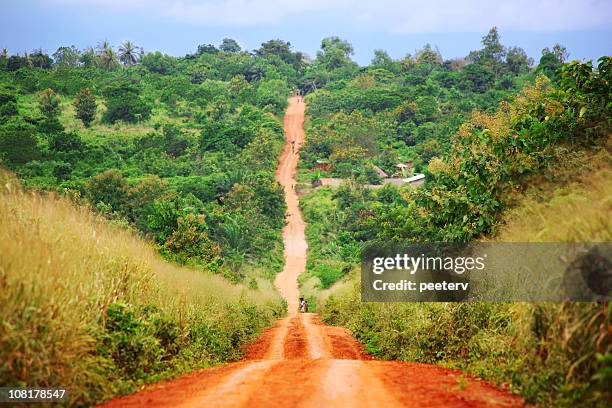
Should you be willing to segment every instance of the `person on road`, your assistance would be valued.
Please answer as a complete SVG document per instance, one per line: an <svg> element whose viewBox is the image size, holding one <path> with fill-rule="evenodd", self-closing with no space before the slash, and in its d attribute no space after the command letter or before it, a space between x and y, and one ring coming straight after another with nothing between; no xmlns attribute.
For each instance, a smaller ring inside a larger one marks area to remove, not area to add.
<svg viewBox="0 0 612 408"><path fill-rule="evenodd" d="M301 313L305 313L307 309L307 304L305 299L304 298L300 298L300 311Z"/></svg>
<svg viewBox="0 0 612 408"><path fill-rule="evenodd" d="M291 141L292 154L293 153L295 153L295 140Z"/></svg>

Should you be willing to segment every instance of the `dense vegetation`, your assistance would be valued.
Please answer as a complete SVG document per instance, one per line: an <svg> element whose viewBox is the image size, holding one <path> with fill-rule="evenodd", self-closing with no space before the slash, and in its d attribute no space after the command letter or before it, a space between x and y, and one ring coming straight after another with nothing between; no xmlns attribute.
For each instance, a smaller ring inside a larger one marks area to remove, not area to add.
<svg viewBox="0 0 612 408"><path fill-rule="evenodd" d="M283 114L290 85L295 83L303 64L301 54L292 52L289 43L275 40L265 43L253 53L242 51L233 40L227 39L217 48L211 45L199 46L196 53L177 58L156 52L144 54L131 42L123 43L117 52L106 42L82 52L72 47L61 47L50 57L40 50L28 55L0 55L0 160L17 173L27 186L64 192L83 199L109 218L134 228L155 241L164 256L176 262L200 266L219 271L235 280L243 279L250 265L265 266L269 278L282 264L279 231L284 221L284 203L280 186L272 178L284 139L279 116Z"/></svg>
<svg viewBox="0 0 612 408"><path fill-rule="evenodd" d="M52 194L42 195L23 190L13 175L0 171L0 212L5 215L0 220L0 311L2 318L0 333L0 383L7 386L59 386L68 388L71 405L91 405L118 394L134 391L144 383L170 377L187 371L240 357L243 347L284 312L284 305L270 283L263 281L258 289L232 284L220 276L170 264L159 257L153 248L135 235L63 197Z"/></svg>
<svg viewBox="0 0 612 408"><path fill-rule="evenodd" d="M336 37L326 38L312 61L281 40L271 40L252 52L243 51L235 41L226 38L220 46L202 45L192 54L177 58L157 52L144 53L128 41L116 50L104 41L95 49L59 48L51 57L41 50L23 56L0 54L0 162L16 173L26 187L53 193L28 195L3 173L2 212L16 217L3 217L3 253L15 254L14 258L2 257L0 303L4 314L16 307L20 311L2 331L3 383L35 379L41 385L73 383L75 401L86 402L133 389L139 383L237 356L242 345L280 312L279 300L269 293L271 279L282 263L280 232L286 211L281 189L273 177L283 140L280 118L290 89L300 88L308 104L307 143L302 149L298 189L323 175L348 179L339 189L322 188L301 197L310 249L307 271L301 278L302 292L313 301L323 292L318 306L327 322L349 326L375 356L452 365L503 384L541 405L604 405L609 398L611 310L609 304L361 304L355 270L363 244L375 240L442 241L499 240L610 241L609 201L612 59L604 56L596 64L569 61L563 46L544 49L537 67L521 48L503 46L495 28L482 38L482 48L461 59L446 61L432 45L398 61L377 50L371 64L363 68L351 60L352 45ZM389 185L375 190L365 186L381 182L376 166L391 175L427 174L426 186L417 190ZM134 235L150 240L166 260L195 267L197 271L164 263ZM46 326L49 317L60 315L66 325ZM18 353L40 355L25 367ZM212 273L222 275L241 285L236 287ZM73 367L60 354L80 363ZM73 309L57 307L73 301Z"/></svg>
<svg viewBox="0 0 612 408"><path fill-rule="evenodd" d="M400 61L393 60L382 50L376 51L370 66L359 68L349 57L352 50L349 44L338 42L331 45L318 55L305 74L305 78L315 78L303 85L314 90L308 95L308 111L310 118L308 129L308 142L302 153L303 164L311 169L317 161L328 163L331 176L352 177L361 182L377 183L378 174L371 169L374 163L390 175L398 172L397 163L407 163L420 172L431 158L447 152L451 143L450 138L474 109L489 111L500 101L506 99L534 77L533 62L522 49L515 47L506 48L501 45L497 30L493 28L482 40L483 48L462 59L444 61L438 50L427 45L413 56L408 55ZM553 62L542 65L539 69L563 62L563 48L558 46L555 52L546 50L544 55L547 61L552 56ZM326 55L333 52L343 57L332 59Z"/></svg>
<svg viewBox="0 0 612 408"><path fill-rule="evenodd" d="M373 240L404 240L418 242L463 242L476 239L524 241L610 241L609 200L609 136L612 129L612 57L602 57L595 68L590 62L563 63L567 56L560 45L552 51L545 49L539 66L514 70L510 56L518 51L500 46L494 29L483 40L484 49L471 53L462 67L452 70L450 62L438 61L435 67L416 58L408 69L389 69L384 81L375 80L380 57L354 75L370 75L368 87L358 88L355 79L331 81L307 97L310 118L301 177L303 182L322 175L316 160L326 162L328 173L348 179L337 189L321 188L305 195L301 200L306 220L310 252L306 275L301 277L302 293L314 300L324 290L319 306L327 322L349 327L375 356L441 364L462 368L494 382L505 383L534 403L564 406L588 405L603 406L609 401L610 337L611 308L606 304L370 304L361 302L356 267L362 245ZM395 163L409 160L428 177L425 186L416 190L389 185L374 191L363 184L376 184L372 163L390 172ZM465 76L489 70L493 75L488 87L466 87ZM435 105L437 114L416 120L415 112ZM428 85L438 84L437 93L405 83L417 80ZM438 80L442 74L454 79L445 85ZM531 212L548 205L554 208L540 214ZM522 214L525 219L507 218L512 212ZM516 86L500 86L510 78ZM573 198L582 195L590 197L587 202ZM367 98L359 99L360 93L372 92ZM454 91L462 96L452 100ZM562 223L558 215L566 214Z"/></svg>
<svg viewBox="0 0 612 408"><path fill-rule="evenodd" d="M272 279L283 263L280 231L284 223L285 205L280 185L273 178L284 139L281 121L289 90L302 68L302 55L291 51L290 44L274 39L252 53L241 50L233 40L226 40L218 47L201 45L195 53L178 59L158 52L144 54L131 42L124 43L116 50L104 41L95 49L80 51L73 47L60 47L51 57L39 50L27 56L0 54L0 165L13 171L19 180L0 168L0 220L0 310L3 317L0 327L0 383L4 385L62 386L70 388L71 404L87 405L136 389L143 384L221 362L240 358L245 344L284 312L284 304L272 288Z"/></svg>

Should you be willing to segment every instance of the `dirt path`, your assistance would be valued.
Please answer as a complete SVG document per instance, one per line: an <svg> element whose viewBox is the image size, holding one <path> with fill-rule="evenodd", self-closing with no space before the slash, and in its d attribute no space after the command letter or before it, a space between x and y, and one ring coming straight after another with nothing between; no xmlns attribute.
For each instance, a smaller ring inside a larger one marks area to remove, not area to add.
<svg viewBox="0 0 612 408"><path fill-rule="evenodd" d="M274 406L293 407L329 407L333 406L364 407L523 407L522 400L475 378L466 377L460 371L441 368L436 366L392 361L375 361L363 352L363 348L346 329L323 325L316 314L297 314L299 291L296 277L305 269L307 247L304 234L304 224L300 212L294 177L298 157L296 153L303 140L304 103L292 97L284 122L287 144L281 157L276 177L283 185L288 208L288 221L283 234L286 260L285 268L276 278L275 285L288 302L289 315L263 333L259 340L250 346L243 361L192 373L170 381L153 385L140 392L112 400L102 406L109 407L266 407ZM295 140L295 152L291 150Z"/></svg>

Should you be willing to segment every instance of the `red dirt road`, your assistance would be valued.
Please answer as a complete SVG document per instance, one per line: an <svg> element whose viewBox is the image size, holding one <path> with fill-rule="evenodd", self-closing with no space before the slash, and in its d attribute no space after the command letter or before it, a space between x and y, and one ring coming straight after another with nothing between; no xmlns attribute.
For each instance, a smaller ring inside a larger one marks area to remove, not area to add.
<svg viewBox="0 0 612 408"><path fill-rule="evenodd" d="M304 226L294 188L294 177L298 156L292 151L291 142L295 140L295 153L303 141L304 103L292 97L284 122L287 144L280 160L277 177L284 187L288 210L288 221L284 233L286 263L283 272L278 275L275 284L290 306L288 316L263 333L259 340L250 346L243 361L209 369L197 371L174 380L153 385L143 391L109 401L104 407L299 407L519 407L524 406L522 399L457 371L430 365L391 361L376 361L364 353L362 347L346 329L323 325L315 314L297 314L298 292L297 276L305 269L307 247L304 234Z"/></svg>

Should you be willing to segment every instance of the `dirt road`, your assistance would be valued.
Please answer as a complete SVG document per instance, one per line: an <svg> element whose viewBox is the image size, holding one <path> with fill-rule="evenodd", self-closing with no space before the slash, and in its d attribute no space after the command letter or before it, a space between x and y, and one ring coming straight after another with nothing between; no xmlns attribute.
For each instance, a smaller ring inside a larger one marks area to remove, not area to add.
<svg viewBox="0 0 612 408"><path fill-rule="evenodd" d="M305 268L307 247L304 234L304 226L294 188L294 176L298 157L296 153L303 140L304 103L292 97L284 122L287 143L279 164L277 178L283 185L288 208L288 221L284 233L286 264L274 283L288 302L290 314L264 333L257 342L250 346L243 361L192 373L171 381L153 385L141 392L112 400L104 407L268 407L272 406L293 407L328 407L335 406L358 407L523 407L522 400L477 379L464 376L461 372L429 365L390 361L376 361L364 353L362 347L347 330L322 324L316 314L297 314L298 292L297 277Z"/></svg>

